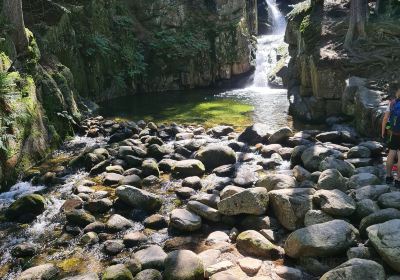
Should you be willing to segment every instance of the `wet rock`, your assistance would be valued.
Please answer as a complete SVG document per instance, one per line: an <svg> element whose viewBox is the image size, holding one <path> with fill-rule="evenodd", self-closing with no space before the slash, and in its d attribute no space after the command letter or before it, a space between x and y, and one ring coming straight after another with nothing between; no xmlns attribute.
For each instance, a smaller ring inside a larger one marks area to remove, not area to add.
<svg viewBox="0 0 400 280"><path fill-rule="evenodd" d="M61 280L98 280L100 279L96 273L86 273L81 275L69 277L64 278Z"/></svg>
<svg viewBox="0 0 400 280"><path fill-rule="evenodd" d="M309 210L305 215L304 220L304 224L306 227L312 225L316 224L323 223L334 220L334 218L320 210Z"/></svg>
<svg viewBox="0 0 400 280"><path fill-rule="evenodd" d="M158 168L158 165L156 161L152 159L147 159L143 161L142 166L142 176L145 177L152 175L158 177L160 176L160 172Z"/></svg>
<svg viewBox="0 0 400 280"><path fill-rule="evenodd" d="M164 269L164 262L167 257L167 255L160 246L156 245L152 245L148 247L148 248L140 250L133 254L134 258L138 260L141 265L143 269L147 269L151 268L156 269L160 269L160 270Z"/></svg>
<svg viewBox="0 0 400 280"><path fill-rule="evenodd" d="M128 168L137 167L141 166L143 161L143 159L142 158L131 155L126 155L122 158L126 163Z"/></svg>
<svg viewBox="0 0 400 280"><path fill-rule="evenodd" d="M84 210L82 209L76 209L66 213L66 218L68 222L74 225L81 226L79 227L84 227L93 222L95 222L95 217L90 214Z"/></svg>
<svg viewBox="0 0 400 280"><path fill-rule="evenodd" d="M121 180L125 177L124 176L116 173L106 173L105 177L104 178L104 185L109 186L114 186L119 184L120 180Z"/></svg>
<svg viewBox="0 0 400 280"><path fill-rule="evenodd" d="M348 182L348 187L352 189L356 189L369 185L379 185L380 183L380 181L378 177L373 174L367 173L361 173L351 176Z"/></svg>
<svg viewBox="0 0 400 280"><path fill-rule="evenodd" d="M266 141L269 137L270 135L268 132L268 126L264 124L260 123L256 123L251 126L247 127L239 136L237 140L251 145L254 145L258 143L262 143Z"/></svg>
<svg viewBox="0 0 400 280"><path fill-rule="evenodd" d="M125 262L125 266L129 269L133 276L137 275L142 269L141 264L137 259L133 258L132 258Z"/></svg>
<svg viewBox="0 0 400 280"><path fill-rule="evenodd" d="M88 232L93 232L98 233L105 232L106 228L106 225L104 223L100 222L95 222L88 224L83 230L83 232L87 233Z"/></svg>
<svg viewBox="0 0 400 280"><path fill-rule="evenodd" d="M117 197L127 204L135 208L142 209L150 212L159 210L162 204L161 199L156 195L146 191L127 185L117 187L116 192Z"/></svg>
<svg viewBox="0 0 400 280"><path fill-rule="evenodd" d="M80 185L75 188L74 187L74 192L75 194L84 193L89 194L94 193L94 190L91 188L87 186Z"/></svg>
<svg viewBox="0 0 400 280"><path fill-rule="evenodd" d="M301 158L302 154L308 147L307 145L299 145L295 147L294 147L292 151L290 160L291 166L300 165L302 164L302 162Z"/></svg>
<svg viewBox="0 0 400 280"><path fill-rule="evenodd" d="M268 205L269 199L267 190L265 188L258 187L249 189L246 190L226 198L222 200L218 203L218 210L221 214L230 216L234 215L245 214L249 214L260 215L266 212Z"/></svg>
<svg viewBox="0 0 400 280"><path fill-rule="evenodd" d="M37 266L32 267L22 272L20 276L16 279L19 280L35 280L39 279L44 280L51 280L55 278L58 275L59 271L57 267L53 264L47 263L49 264L44 264Z"/></svg>
<svg viewBox="0 0 400 280"><path fill-rule="evenodd" d="M283 160L290 160L293 149L294 148L285 147L283 147L278 150L278 154L282 157Z"/></svg>
<svg viewBox="0 0 400 280"><path fill-rule="evenodd" d="M370 186L365 186L352 191L350 194L356 201L360 201L366 199L376 200L382 195L390 191L390 187L387 185L368 185Z"/></svg>
<svg viewBox="0 0 400 280"><path fill-rule="evenodd" d="M296 165L293 169L293 175L298 182L302 182L309 179L311 175L311 173L301 166L300 165Z"/></svg>
<svg viewBox="0 0 400 280"><path fill-rule="evenodd" d="M310 188L306 189L298 188L293 189L287 189L277 190L269 192L270 202L273 210L276 216L280 222L286 229L293 230L303 226L304 222L304 217L307 212L312 208L312 200L315 190Z"/></svg>
<svg viewBox="0 0 400 280"><path fill-rule="evenodd" d="M167 172L167 173L171 172L172 168L176 162L176 160L170 159L162 159L158 164L159 170L163 172Z"/></svg>
<svg viewBox="0 0 400 280"><path fill-rule="evenodd" d="M203 264L200 258L196 254L191 251L187 250L177 250L169 253L165 260L165 268L163 276L165 280L204 280L204 271Z"/></svg>
<svg viewBox="0 0 400 280"><path fill-rule="evenodd" d="M224 261L218 262L211 265L206 268L204 277L209 278L213 275L219 272L228 270L230 268L236 266L230 261L226 260Z"/></svg>
<svg viewBox="0 0 400 280"><path fill-rule="evenodd" d="M29 194L19 198L10 205L6 211L6 217L10 220L16 220L22 222L30 222L33 220L45 210L46 203L44 197L38 194Z"/></svg>
<svg viewBox="0 0 400 280"><path fill-rule="evenodd" d="M124 235L123 238L123 243L128 247L134 247L146 242L149 239L143 233L136 231L138 232L130 232Z"/></svg>
<svg viewBox="0 0 400 280"><path fill-rule="evenodd" d="M396 209L392 208L386 208L388 209L383 209L369 215L365 217L361 220L359 228L360 232L360 233L364 235L368 227L372 225L383 223L390 220L396 219L400 219L400 211Z"/></svg>
<svg viewBox="0 0 400 280"><path fill-rule="evenodd" d="M356 208L356 205L353 199L341 191L336 189L337 190L319 190L314 194L313 198L313 202L320 207L322 211L332 216L341 217L346 217L352 215Z"/></svg>
<svg viewBox="0 0 400 280"><path fill-rule="evenodd" d="M334 256L346 252L348 248L349 248L355 244L358 233L357 229L350 224L342 220L335 220L324 223L317 224L296 230L290 234L285 243L285 253L292 258L306 257L321 256Z"/></svg>
<svg viewBox="0 0 400 280"><path fill-rule="evenodd" d="M126 170L123 175L125 176L136 175L140 176L142 175L142 171L140 169L136 168L131 168L127 170Z"/></svg>
<svg viewBox="0 0 400 280"><path fill-rule="evenodd" d="M205 173L205 168L202 162L198 160L194 160L192 159L190 160L184 160L175 162L175 163L171 170L173 175L178 178L184 178L192 176L201 176Z"/></svg>
<svg viewBox="0 0 400 280"><path fill-rule="evenodd" d="M125 265L121 264L117 264L115 265L114 265L107 267L103 275L102 280L132 280L134 279L131 272L130 271Z"/></svg>
<svg viewBox="0 0 400 280"><path fill-rule="evenodd" d="M353 258L340 265L334 269L324 274L320 279L323 280L334 280L338 279L338 275L340 275L340 279L357 280L363 280L367 279L376 280L386 280L385 272L382 266L374 261L368 260L363 259Z"/></svg>
<svg viewBox="0 0 400 280"><path fill-rule="evenodd" d="M92 245L99 242L99 238L97 234L94 232L88 232L82 236L80 240L80 243L84 245Z"/></svg>
<svg viewBox="0 0 400 280"><path fill-rule="evenodd" d="M319 166L319 171L324 171L328 169L335 169L341 173L344 177L350 177L355 173L355 169L354 165L346 161L339 159L334 158L336 157L329 156L322 160Z"/></svg>
<svg viewBox="0 0 400 280"><path fill-rule="evenodd" d="M249 230L243 232L239 234L236 240L237 249L243 254L257 257L264 258L276 257L284 252L281 248L273 244L268 240L264 236L258 232L253 230Z"/></svg>
<svg viewBox="0 0 400 280"><path fill-rule="evenodd" d="M109 173L116 173L122 175L124 172L124 170L122 166L116 165L110 165L112 166L107 166L106 168L106 172Z"/></svg>
<svg viewBox="0 0 400 280"><path fill-rule="evenodd" d="M133 222L129 220L118 214L113 214L108 220L106 224L106 227L108 231L113 232L118 232L129 228L134 226Z"/></svg>
<svg viewBox="0 0 400 280"><path fill-rule="evenodd" d="M196 194L196 191L194 189L187 187L183 187L176 189L175 192L178 197L182 199L187 199Z"/></svg>
<svg viewBox="0 0 400 280"><path fill-rule="evenodd" d="M11 252L12 256L17 257L15 258L31 257L35 255L38 249L38 247L32 243L24 242L13 247Z"/></svg>
<svg viewBox="0 0 400 280"><path fill-rule="evenodd" d="M271 144L269 145L263 145L260 151L261 155L266 158L271 157L271 155L278 152L282 147L282 145L278 144Z"/></svg>
<svg viewBox="0 0 400 280"><path fill-rule="evenodd" d="M168 149L169 148L165 146L161 146L157 144L153 144L149 146L147 150L147 156L155 159L160 160L165 156L173 152L172 150Z"/></svg>
<svg viewBox="0 0 400 280"><path fill-rule="evenodd" d="M76 197L69 199L66 200L63 205L62 205L60 210L63 212L67 212L71 211L75 209L81 209L83 206L83 200L80 198L76 196Z"/></svg>
<svg viewBox="0 0 400 280"><path fill-rule="evenodd" d="M208 134L215 138L219 138L225 136L226 136L230 133L234 132L234 129L230 126L224 126L220 125L222 126L217 126L212 128L207 131L207 135Z"/></svg>
<svg viewBox="0 0 400 280"><path fill-rule="evenodd" d="M92 200L86 203L85 205L85 209L92 213L104 213L108 212L111 208L113 204L112 201L107 198L103 198L103 199L96 200Z"/></svg>
<svg viewBox="0 0 400 280"><path fill-rule="evenodd" d="M184 187L188 187L193 189L195 190L199 190L203 188L201 180L198 176L189 176L191 177L186 177L182 182L182 186Z"/></svg>
<svg viewBox="0 0 400 280"><path fill-rule="evenodd" d="M170 217L170 225L175 228L181 231L188 232L196 231L196 230L200 229L202 224L201 221L201 217L187 210L183 209L175 209L171 212Z"/></svg>
<svg viewBox="0 0 400 280"><path fill-rule="evenodd" d="M167 219L163 216L159 214L155 214L148 217L144 220L144 224L146 228L154 229L156 230L168 227L168 223Z"/></svg>
<svg viewBox="0 0 400 280"><path fill-rule="evenodd" d="M195 213L201 217L207 220L209 220L214 222L218 222L222 219L221 218L219 211L200 202L196 201L189 201L187 205L187 209Z"/></svg>
<svg viewBox="0 0 400 280"><path fill-rule="evenodd" d="M343 191L347 191L347 181L338 170L334 169L327 169L321 173L319 178L318 181L318 188L324 190L332 190L337 189Z"/></svg>
<svg viewBox="0 0 400 280"><path fill-rule="evenodd" d="M96 176L100 174L106 170L106 167L110 165L111 164L111 160L107 159L97 164L91 168L89 173L91 177L92 176Z"/></svg>
<svg viewBox="0 0 400 280"><path fill-rule="evenodd" d="M379 204L382 208L395 208L399 210L400 210L400 192L399 191L395 192L387 193L380 195L378 200Z"/></svg>
<svg viewBox="0 0 400 280"><path fill-rule="evenodd" d="M400 219L394 219L380 224L376 224L369 227L367 229L368 236L372 244L379 254L388 265L393 269L398 272L400 272L400 248L399 244L400 240Z"/></svg>
<svg viewBox="0 0 400 280"><path fill-rule="evenodd" d="M353 165L357 168L371 166L373 163L373 159L371 158L353 158L349 159L346 159L345 161L352 164Z"/></svg>
<svg viewBox="0 0 400 280"><path fill-rule="evenodd" d="M104 242L104 250L107 254L112 255L116 255L122 251L125 247L125 246L122 240L108 240Z"/></svg>
<svg viewBox="0 0 400 280"><path fill-rule="evenodd" d="M282 143L288 139L289 137L293 136L293 131L288 127L284 127L282 128L281 128L275 132L268 138L268 142L273 144L274 143Z"/></svg>
<svg viewBox="0 0 400 280"><path fill-rule="evenodd" d="M303 151L303 152L301 156L302 161L306 169L310 171L318 171L321 163L325 158L334 154L334 150L329 149L322 146L316 145L310 147Z"/></svg>
<svg viewBox="0 0 400 280"><path fill-rule="evenodd" d="M230 147L219 144L210 144L205 147L201 148L195 155L195 159L200 160L204 165L207 170L211 170L217 167L228 164L232 164L236 163L236 155L234 151Z"/></svg>
<svg viewBox="0 0 400 280"><path fill-rule="evenodd" d="M158 270L152 269L147 269L138 273L134 279L135 280L161 280L163 279L162 275Z"/></svg>
<svg viewBox="0 0 400 280"><path fill-rule="evenodd" d="M269 174L259 179L256 183L256 187L263 187L267 189L269 191L283 189L295 188L296 187L296 183L295 179L291 176L283 174Z"/></svg>
<svg viewBox="0 0 400 280"><path fill-rule="evenodd" d="M182 132L177 134L176 133L175 140L178 141L191 139L195 136L194 135L193 133L186 132Z"/></svg>
<svg viewBox="0 0 400 280"><path fill-rule="evenodd" d="M230 164L226 165L223 165L216 168L211 172L214 173L218 176L223 177L230 177L234 175L236 168L234 164Z"/></svg>
<svg viewBox="0 0 400 280"><path fill-rule="evenodd" d="M134 174L132 175L124 176L123 179L121 179L119 183L122 185L128 185L136 187L140 187L142 183L142 181L140 177Z"/></svg>

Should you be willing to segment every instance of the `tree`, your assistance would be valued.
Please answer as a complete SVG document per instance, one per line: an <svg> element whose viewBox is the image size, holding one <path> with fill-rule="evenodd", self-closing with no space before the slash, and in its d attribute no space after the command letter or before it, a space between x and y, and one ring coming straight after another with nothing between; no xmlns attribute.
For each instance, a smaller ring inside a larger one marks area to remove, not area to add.
<svg viewBox="0 0 400 280"><path fill-rule="evenodd" d="M345 49L350 49L353 42L356 38L366 38L365 26L368 18L368 0L351 0L349 28L347 32L344 44Z"/></svg>
<svg viewBox="0 0 400 280"><path fill-rule="evenodd" d="M18 54L23 54L27 52L29 43L27 35L25 31L25 27L22 8L22 0L3 0L3 7L2 11L5 18L9 23L12 28L11 35L16 48Z"/></svg>

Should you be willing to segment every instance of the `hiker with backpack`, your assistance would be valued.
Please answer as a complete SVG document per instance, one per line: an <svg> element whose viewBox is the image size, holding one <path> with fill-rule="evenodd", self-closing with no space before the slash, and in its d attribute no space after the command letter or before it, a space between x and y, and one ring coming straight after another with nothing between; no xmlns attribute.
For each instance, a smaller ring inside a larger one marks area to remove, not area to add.
<svg viewBox="0 0 400 280"><path fill-rule="evenodd" d="M387 107L383 118L382 125L382 138L386 139L387 145L389 151L387 156L386 167L386 184L392 184L394 180L395 186L400 188L400 160L398 160L397 163L397 177L395 181L392 174L392 170L396 157L400 159L400 84L397 83L393 85L393 89L395 93L395 98L390 101Z"/></svg>

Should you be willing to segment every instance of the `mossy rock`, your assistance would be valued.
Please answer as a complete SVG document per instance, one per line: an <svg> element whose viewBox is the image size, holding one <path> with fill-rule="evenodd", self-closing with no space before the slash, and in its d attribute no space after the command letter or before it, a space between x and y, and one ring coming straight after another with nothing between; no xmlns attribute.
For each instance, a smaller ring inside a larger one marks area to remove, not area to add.
<svg viewBox="0 0 400 280"><path fill-rule="evenodd" d="M102 280L132 280L134 279L129 269L122 264L118 264L116 265L115 265L108 267L103 275Z"/></svg>
<svg viewBox="0 0 400 280"><path fill-rule="evenodd" d="M23 222L29 222L33 220L37 216L43 212L45 208L45 199L41 195L37 194L29 194L18 199L10 205L6 212L6 215L9 220L16 219Z"/></svg>

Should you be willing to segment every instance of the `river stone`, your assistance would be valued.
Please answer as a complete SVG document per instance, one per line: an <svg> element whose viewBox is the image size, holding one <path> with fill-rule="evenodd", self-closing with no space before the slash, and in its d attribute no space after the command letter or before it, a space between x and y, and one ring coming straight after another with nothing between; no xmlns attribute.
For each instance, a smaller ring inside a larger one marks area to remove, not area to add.
<svg viewBox="0 0 400 280"><path fill-rule="evenodd" d="M126 247L134 247L146 242L148 239L145 234L137 231L135 232L130 232L124 235L123 237L123 241Z"/></svg>
<svg viewBox="0 0 400 280"><path fill-rule="evenodd" d="M393 269L398 272L400 272L400 219L395 219L379 224L373 225L367 228L368 237L373 246L386 263Z"/></svg>
<svg viewBox="0 0 400 280"><path fill-rule="evenodd" d="M370 199L364 199L357 202L356 205L355 217L359 220L360 220L369 215L379 211L380 209L377 202L373 201Z"/></svg>
<svg viewBox="0 0 400 280"><path fill-rule="evenodd" d="M239 260L238 263L243 272L244 272L249 275L255 275L260 270L262 263L262 261L254 258L248 257L246 257Z"/></svg>
<svg viewBox="0 0 400 280"><path fill-rule="evenodd" d="M260 151L261 155L266 158L271 156L273 154L278 152L282 147L282 145L278 144L271 144L269 145L263 145Z"/></svg>
<svg viewBox="0 0 400 280"><path fill-rule="evenodd" d="M301 158L305 168L310 171L315 171L319 170L320 165L323 160L327 157L335 153L334 152L334 151L325 147L317 145L310 147L303 151Z"/></svg>
<svg viewBox="0 0 400 280"><path fill-rule="evenodd" d="M191 177L186 177L182 182L182 186L184 187L188 187L193 189L198 190L202 189L203 186L202 185L201 179L197 176L189 176Z"/></svg>
<svg viewBox="0 0 400 280"><path fill-rule="evenodd" d="M45 264L37 266L32 267L22 272L20 276L16 279L19 280L38 280L36 279L45 280L51 280L55 279L59 272L58 268L53 264L47 263L49 264Z"/></svg>
<svg viewBox="0 0 400 280"><path fill-rule="evenodd" d="M278 265L274 271L280 278L287 280L307 279L310 277L304 277L303 273L301 270L291 267L286 266L282 266L280 265L279 267Z"/></svg>
<svg viewBox="0 0 400 280"><path fill-rule="evenodd" d="M216 249L208 249L198 254L198 256L202 261L205 269L211 265L216 263L221 254L221 251Z"/></svg>
<svg viewBox="0 0 400 280"><path fill-rule="evenodd" d="M364 234L369 226L385 222L394 219L400 219L400 211L396 209L392 208L386 208L388 209L383 209L369 215L363 218L360 223L359 229L361 234Z"/></svg>
<svg viewBox="0 0 400 280"><path fill-rule="evenodd" d="M380 156L384 149L382 143L375 141L367 141L359 144L361 146L367 147L371 152L373 156Z"/></svg>
<svg viewBox="0 0 400 280"><path fill-rule="evenodd" d="M396 192L386 193L381 195L378 200L379 204L382 208L395 208L399 210L400 210L400 192L398 191Z"/></svg>
<svg viewBox="0 0 400 280"><path fill-rule="evenodd" d="M344 280L386 280L385 272L382 266L375 261L355 258L349 260L323 275L319 280L335 280L339 279Z"/></svg>
<svg viewBox="0 0 400 280"><path fill-rule="evenodd" d="M166 218L162 215L158 214L153 214L145 219L143 222L145 227L148 228L157 230L160 229L165 228L168 226L168 222Z"/></svg>
<svg viewBox="0 0 400 280"><path fill-rule="evenodd" d="M294 147L291 154L290 160L291 166L301 165L302 163L301 157L303 152L309 147L305 145L299 145L295 147Z"/></svg>
<svg viewBox="0 0 400 280"><path fill-rule="evenodd" d="M118 214L113 214L108 220L106 224L106 227L108 231L113 232L118 232L129 228L134 226L133 222L129 220Z"/></svg>
<svg viewBox="0 0 400 280"><path fill-rule="evenodd" d="M303 226L304 222L304 217L307 212L312 208L312 200L315 190L311 188L296 188L292 189L275 190L268 193L271 201L272 208L276 216L279 221L286 229L290 230L294 230L298 228Z"/></svg>
<svg viewBox="0 0 400 280"><path fill-rule="evenodd" d="M187 209L193 212L203 218L214 222L218 222L222 219L221 218L219 211L209 206L197 201L189 201L187 205Z"/></svg>
<svg viewBox="0 0 400 280"><path fill-rule="evenodd" d="M192 176L201 176L205 173L205 168L202 162L198 160L190 159L188 160L184 160L175 162L175 163L171 170L173 175L178 178L184 178Z"/></svg>
<svg viewBox="0 0 400 280"><path fill-rule="evenodd" d="M187 199L196 194L196 191L194 189L187 187L181 187L177 189L176 188L175 192L178 197L182 199Z"/></svg>
<svg viewBox="0 0 400 280"><path fill-rule="evenodd" d="M334 220L334 218L326 213L320 210L309 210L305 215L304 220L304 224L306 227L311 225L323 223Z"/></svg>
<svg viewBox="0 0 400 280"><path fill-rule="evenodd" d="M144 160L141 167L142 169L142 176L145 177L152 175L159 177L160 175L160 173L157 162L155 160L151 159L147 159L145 160Z"/></svg>
<svg viewBox="0 0 400 280"><path fill-rule="evenodd" d="M104 213L108 212L113 205L112 201L110 199L106 198L102 198L102 199L91 200L86 203L84 207L85 207L85 209L92 213Z"/></svg>
<svg viewBox="0 0 400 280"><path fill-rule="evenodd" d="M162 270L164 267L164 262L167 256L167 255L160 246L156 245L152 245L147 248L138 251L133 255L140 263L143 269L153 268L154 269L158 269Z"/></svg>
<svg viewBox="0 0 400 280"><path fill-rule="evenodd" d="M133 175L123 176L125 177L120 180L120 185L128 185L140 188L142 182L141 178L137 175L135 174L131 174Z"/></svg>
<svg viewBox="0 0 400 280"><path fill-rule="evenodd" d="M152 269L147 269L140 272L136 275L134 279L137 280L163 280L162 275L158 270Z"/></svg>
<svg viewBox="0 0 400 280"><path fill-rule="evenodd" d="M213 135L211 136L215 138L219 138L225 136L226 136L230 133L234 132L234 131L233 127L229 126L222 125L211 128L207 132L207 134Z"/></svg>
<svg viewBox="0 0 400 280"><path fill-rule="evenodd" d="M45 210L45 199L41 195L37 194L29 194L19 198L10 205L6 211L6 217L10 220L16 219L23 222L29 222L33 220Z"/></svg>
<svg viewBox="0 0 400 280"><path fill-rule="evenodd" d="M83 232L88 233L86 232L91 232L100 233L105 232L106 228L106 225L104 223L95 221L97 222L95 222L91 223L86 226L83 230Z"/></svg>
<svg viewBox="0 0 400 280"><path fill-rule="evenodd" d="M356 189L369 185L378 185L380 184L380 180L379 179L376 175L369 173L361 173L351 176L348 182L348 188L355 189Z"/></svg>
<svg viewBox="0 0 400 280"><path fill-rule="evenodd" d="M230 238L229 238L228 234L222 231L214 231L207 236L206 241L206 245L212 245L224 242L230 242Z"/></svg>
<svg viewBox="0 0 400 280"><path fill-rule="evenodd" d="M207 170L211 170L219 166L236 163L236 154L233 149L227 146L220 144L210 144L205 147L201 148L195 155L195 159L200 160L204 165Z"/></svg>
<svg viewBox="0 0 400 280"><path fill-rule="evenodd" d="M131 272L130 271L125 265L121 264L117 264L115 265L114 265L107 267L103 275L102 280L132 280L134 279Z"/></svg>
<svg viewBox="0 0 400 280"><path fill-rule="evenodd" d="M358 232L356 228L350 224L342 220L335 220L327 222L313 225L296 230L290 234L285 243L285 253L292 258L307 257L335 256L344 253L352 246L356 243Z"/></svg>
<svg viewBox="0 0 400 280"><path fill-rule="evenodd" d="M114 186L119 184L119 183L124 177L123 175L115 173L106 173L105 177L104 178L104 185L109 186Z"/></svg>
<svg viewBox="0 0 400 280"><path fill-rule="evenodd" d="M90 214L86 211L82 209L75 209L71 211L66 213L66 218L69 223L79 226L84 227L93 222L95 222L95 217Z"/></svg>
<svg viewBox="0 0 400 280"><path fill-rule="evenodd" d="M232 185L230 185L226 187L220 192L220 198L223 199L224 199L231 196L241 192L245 190L245 188L239 187Z"/></svg>
<svg viewBox="0 0 400 280"><path fill-rule="evenodd" d="M201 217L194 213L184 209L175 209L171 212L170 217L170 225L175 228L182 231L189 232L195 231L201 228L202 223L201 218Z"/></svg>
<svg viewBox="0 0 400 280"><path fill-rule="evenodd" d="M307 170L301 166L300 165L296 165L293 169L293 175L295 179L299 182L302 182L309 179L311 175L311 173Z"/></svg>
<svg viewBox="0 0 400 280"><path fill-rule="evenodd" d="M100 279L96 273L88 273L80 275L70 277L62 278L62 280L98 280Z"/></svg>
<svg viewBox="0 0 400 280"><path fill-rule="evenodd" d="M334 169L327 169L321 173L319 178L318 181L318 188L324 190L332 190L337 189L343 191L347 191L346 180L338 170Z"/></svg>
<svg viewBox="0 0 400 280"><path fill-rule="evenodd" d="M19 258L20 257L30 257L34 256L37 252L38 250L38 246L28 242L23 242L25 243L21 243L13 247L11 252L12 256Z"/></svg>
<svg viewBox="0 0 400 280"><path fill-rule="evenodd" d="M276 257L282 253L282 248L279 247L273 244L260 233L256 231L252 230L248 230L239 234L236 240L237 249L243 254L252 256L256 257L265 258Z"/></svg>
<svg viewBox="0 0 400 280"><path fill-rule="evenodd" d="M274 190L285 189L294 188L296 187L296 183L295 179L291 176L284 174L267 174L267 175L259 179L256 183L256 187L263 187L265 188L269 191Z"/></svg>
<svg viewBox="0 0 400 280"><path fill-rule="evenodd" d="M380 177L380 170L382 170L382 169L376 166L363 166L365 167L360 167L356 168L355 173L355 174L364 173L371 173L377 176L378 177Z"/></svg>
<svg viewBox="0 0 400 280"><path fill-rule="evenodd" d="M231 261L225 260L226 261L217 262L207 267L205 271L205 275L204 275L207 279L219 272L228 270L230 268L235 266Z"/></svg>
<svg viewBox="0 0 400 280"><path fill-rule="evenodd" d="M348 259L357 258L362 259L366 259L370 260L379 261L380 257L376 250L372 247L367 247L363 245L361 246L353 247L348 250L346 254Z"/></svg>
<svg viewBox="0 0 400 280"><path fill-rule="evenodd" d="M351 177L355 172L355 166L350 163L343 160L337 159L331 156L329 156L322 160L319 166L319 171L324 171L328 169L335 169L339 171L344 177Z"/></svg>
<svg viewBox="0 0 400 280"><path fill-rule="evenodd" d="M106 240L103 244L104 246L104 250L107 254L112 255L116 255L122 251L125 247L125 246L122 240Z"/></svg>
<svg viewBox="0 0 400 280"><path fill-rule="evenodd" d="M221 214L230 216L242 214L247 214L260 215L266 212L268 205L269 198L268 193L266 189L261 187L257 187L248 189L236 194L226 198L222 200L218 203L218 210Z"/></svg>
<svg viewBox="0 0 400 280"><path fill-rule="evenodd" d="M337 190L319 190L315 193L313 197L313 201L315 204L320 206L321 210L328 214L333 216L346 217L352 215L356 208L356 204L353 199L341 191L336 189Z"/></svg>
<svg viewBox="0 0 400 280"><path fill-rule="evenodd" d="M366 199L377 200L381 195L390 191L390 187L387 185L369 185L357 189L352 191L350 194L356 201L360 201Z"/></svg>
<svg viewBox="0 0 400 280"><path fill-rule="evenodd" d="M118 165L110 165L112 166L107 166L106 168L106 172L109 173L116 173L122 175L124 172L124 170L122 166Z"/></svg>
<svg viewBox="0 0 400 280"><path fill-rule="evenodd" d="M87 245L91 245L95 244L99 242L99 238L97 234L98 233L92 232L87 232L81 237L80 242L82 244Z"/></svg>
<svg viewBox="0 0 400 280"><path fill-rule="evenodd" d="M371 152L367 147L363 146L355 146L350 149L347 154L347 158L370 158L371 156Z"/></svg>
<svg viewBox="0 0 400 280"><path fill-rule="evenodd" d="M164 274L163 275L163 279L168 280L204 280L204 269L203 264L200 258L196 254L191 251L187 250L177 250L169 253L164 262L165 266Z"/></svg>
<svg viewBox="0 0 400 280"><path fill-rule="evenodd" d="M289 137L293 136L293 131L288 127L283 127L274 132L268 139L268 142L272 144L277 143L282 143L288 139Z"/></svg>
<svg viewBox="0 0 400 280"><path fill-rule="evenodd" d="M127 185L123 185L116 189L116 194L119 199L129 205L133 207L138 209L142 209L150 212L157 211L161 208L162 202L159 196L132 186Z"/></svg>
<svg viewBox="0 0 400 280"><path fill-rule="evenodd" d="M264 142L268 139L270 135L268 132L268 127L266 124L260 123L256 123L251 126L247 127L238 137L238 141L246 143L251 145L255 145L255 144Z"/></svg>
<svg viewBox="0 0 400 280"><path fill-rule="evenodd" d="M218 194L214 193L209 193L211 194L205 193L198 193L190 198L190 200L194 200L200 202L209 206L213 208L217 209L217 205L220 201L220 197Z"/></svg>

